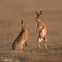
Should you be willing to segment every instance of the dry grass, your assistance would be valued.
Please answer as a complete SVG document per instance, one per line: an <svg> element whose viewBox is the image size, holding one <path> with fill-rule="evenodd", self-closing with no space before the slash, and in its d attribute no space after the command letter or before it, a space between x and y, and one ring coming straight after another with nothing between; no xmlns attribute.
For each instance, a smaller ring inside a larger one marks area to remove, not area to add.
<svg viewBox="0 0 62 62"><path fill-rule="evenodd" d="M26 0L30 3L28 5L26 1L25 3L24 0L22 1L18 0L8 1L9 0L5 1L7 0L3 1L3 0L0 3L0 10L1 8L0 15L0 62L62 62L62 28L61 30L62 24L62 11L61 11L62 9L61 4L62 6L61 2L62 2L61 0L57 1L59 0L53 0L55 1L51 0L51 1L49 0L45 1L47 0L43 1L44 0L39 1L41 0L36 0L36 2L32 0L30 1ZM48 30L47 34L48 36L48 48L46 51L44 46L43 43L42 41L40 50L38 50L37 45L37 39L36 41L37 37L36 30L35 31L36 27L35 17L35 12L36 8L38 10L42 9L43 13L43 18ZM12 50L12 44L14 40L17 36L20 31L20 21L18 21L22 18L21 17L25 20L24 21L28 27L29 33L28 46L27 48L24 44L24 49L25 50L21 51Z"/></svg>

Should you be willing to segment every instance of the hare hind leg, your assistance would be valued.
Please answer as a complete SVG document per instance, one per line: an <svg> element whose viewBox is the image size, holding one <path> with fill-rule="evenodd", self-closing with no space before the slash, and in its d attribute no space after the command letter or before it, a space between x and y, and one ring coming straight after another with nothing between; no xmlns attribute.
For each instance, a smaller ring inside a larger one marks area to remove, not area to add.
<svg viewBox="0 0 62 62"><path fill-rule="evenodd" d="M46 50L48 48L47 45L47 39L48 38L44 37L45 45Z"/></svg>
<svg viewBox="0 0 62 62"><path fill-rule="evenodd" d="M17 45L15 49L18 50L22 50L23 49L23 45Z"/></svg>
<svg viewBox="0 0 62 62"><path fill-rule="evenodd" d="M43 38L38 38L38 49L40 49L40 42L44 41L43 40Z"/></svg>

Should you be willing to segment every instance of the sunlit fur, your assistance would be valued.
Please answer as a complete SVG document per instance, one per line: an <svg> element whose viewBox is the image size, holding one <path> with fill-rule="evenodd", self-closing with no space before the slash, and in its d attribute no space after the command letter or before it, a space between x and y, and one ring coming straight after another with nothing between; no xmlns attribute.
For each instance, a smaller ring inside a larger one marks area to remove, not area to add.
<svg viewBox="0 0 62 62"><path fill-rule="evenodd" d="M47 50L47 36L46 38L47 31L46 27L44 23L41 15L42 15L42 11L38 12L36 10L36 19L35 19L37 23L37 27L38 35L38 48L40 48L40 42L44 41L45 43L45 47Z"/></svg>
<svg viewBox="0 0 62 62"><path fill-rule="evenodd" d="M21 30L19 34L15 40L14 41L12 45L13 50L22 50L23 48L24 42L27 47L28 40L27 42L28 39L28 33L27 28L24 24L22 19L21 21Z"/></svg>

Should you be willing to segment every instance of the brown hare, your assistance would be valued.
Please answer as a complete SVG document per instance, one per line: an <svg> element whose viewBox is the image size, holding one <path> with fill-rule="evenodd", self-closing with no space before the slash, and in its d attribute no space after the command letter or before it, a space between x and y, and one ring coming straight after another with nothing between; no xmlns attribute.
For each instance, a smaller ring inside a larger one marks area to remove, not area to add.
<svg viewBox="0 0 62 62"><path fill-rule="evenodd" d="M47 39L46 35L47 31L46 27L42 19L41 14L42 16L42 11L38 12L36 10L36 19L35 19L37 23L37 27L38 35L38 48L40 48L40 42L45 41L45 47L47 50Z"/></svg>
<svg viewBox="0 0 62 62"><path fill-rule="evenodd" d="M24 24L23 20L21 20L21 30L19 34L15 40L14 41L12 45L13 50L16 50L14 49L18 50L22 50L23 48L24 42L27 47L28 40L27 42L28 38L28 33L27 28Z"/></svg>

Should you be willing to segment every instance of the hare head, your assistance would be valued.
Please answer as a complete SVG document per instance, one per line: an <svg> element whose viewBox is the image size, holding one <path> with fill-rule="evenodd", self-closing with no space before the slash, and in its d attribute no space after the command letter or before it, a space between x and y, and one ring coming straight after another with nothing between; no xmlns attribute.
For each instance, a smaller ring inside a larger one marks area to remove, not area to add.
<svg viewBox="0 0 62 62"><path fill-rule="evenodd" d="M34 20L38 21L39 20L41 15L42 15L42 11L38 12L36 10L35 14L36 12L36 19Z"/></svg>

